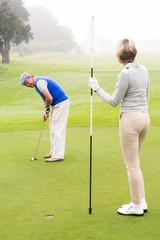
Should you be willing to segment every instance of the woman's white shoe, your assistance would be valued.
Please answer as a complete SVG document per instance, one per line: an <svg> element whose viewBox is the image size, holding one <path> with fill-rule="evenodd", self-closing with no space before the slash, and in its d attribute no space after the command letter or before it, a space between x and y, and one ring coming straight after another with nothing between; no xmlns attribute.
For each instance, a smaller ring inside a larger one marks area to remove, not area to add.
<svg viewBox="0 0 160 240"><path fill-rule="evenodd" d="M142 202L140 203L142 208L143 208L144 213L145 213L149 210L148 209L147 203L144 199L140 201ZM132 202L128 203L130 204L125 204L120 207L124 207L128 205L134 205L134 203Z"/></svg>
<svg viewBox="0 0 160 240"><path fill-rule="evenodd" d="M133 203L131 201L131 203L123 205L117 210L118 213L122 215L129 215L138 216L142 216L144 215L144 211L141 205L137 206Z"/></svg>

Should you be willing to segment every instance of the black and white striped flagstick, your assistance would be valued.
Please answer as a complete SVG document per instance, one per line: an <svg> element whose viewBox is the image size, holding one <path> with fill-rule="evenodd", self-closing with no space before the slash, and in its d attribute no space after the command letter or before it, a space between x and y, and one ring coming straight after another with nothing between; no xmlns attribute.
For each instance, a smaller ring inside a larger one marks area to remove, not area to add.
<svg viewBox="0 0 160 240"><path fill-rule="evenodd" d="M91 88L90 101L90 169L89 186L89 214L92 214L92 110L93 112L92 107L92 101L93 91ZM94 74L93 67L93 63L94 47L94 15L92 15L91 18L91 77L93 77L93 72Z"/></svg>

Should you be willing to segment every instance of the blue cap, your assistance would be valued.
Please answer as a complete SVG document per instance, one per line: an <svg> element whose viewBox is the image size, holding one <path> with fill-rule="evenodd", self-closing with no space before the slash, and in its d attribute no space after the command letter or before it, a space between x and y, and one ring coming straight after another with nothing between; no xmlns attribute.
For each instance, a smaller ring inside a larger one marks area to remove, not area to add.
<svg viewBox="0 0 160 240"><path fill-rule="evenodd" d="M25 82L30 75L28 72L24 72L20 77L21 86L22 85L26 84L25 83Z"/></svg>

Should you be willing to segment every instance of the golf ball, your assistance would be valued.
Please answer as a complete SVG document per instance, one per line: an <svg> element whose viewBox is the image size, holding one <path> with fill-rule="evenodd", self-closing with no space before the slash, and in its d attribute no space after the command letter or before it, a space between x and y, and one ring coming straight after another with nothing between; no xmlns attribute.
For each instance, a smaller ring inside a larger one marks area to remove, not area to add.
<svg viewBox="0 0 160 240"><path fill-rule="evenodd" d="M30 159L32 160L33 161L34 161L34 157Z"/></svg>

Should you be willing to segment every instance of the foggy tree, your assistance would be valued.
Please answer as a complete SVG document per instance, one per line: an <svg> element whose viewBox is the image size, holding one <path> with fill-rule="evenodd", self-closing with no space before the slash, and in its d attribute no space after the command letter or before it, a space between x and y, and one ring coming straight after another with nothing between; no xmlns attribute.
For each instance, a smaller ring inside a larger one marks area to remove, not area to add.
<svg viewBox="0 0 160 240"><path fill-rule="evenodd" d="M29 20L28 19L29 15L26 10L23 6L22 0L0 0L0 52L2 56L2 63L9 63L10 59L9 58L9 52L11 48L12 44L14 46L18 45L22 42L25 41L27 44L31 38L32 40L32 35L30 25L25 23Z"/></svg>
<svg viewBox="0 0 160 240"><path fill-rule="evenodd" d="M76 48L76 43L73 38L73 35L71 29L66 26L59 25L57 19L52 16L52 12L46 8L44 7L37 6L33 7L29 7L27 8L29 13L30 13L30 24L32 31L34 35L34 40L32 41L26 46L24 44L19 46L20 47L16 48L14 49L22 52L21 53L37 51L65 51L63 52L69 51Z"/></svg>
<svg viewBox="0 0 160 240"><path fill-rule="evenodd" d="M7 2L7 3L9 7L12 12L13 13L22 21L26 23L27 22L29 21L29 14L27 10L23 5L23 1L21 0L0 0L0 2Z"/></svg>

